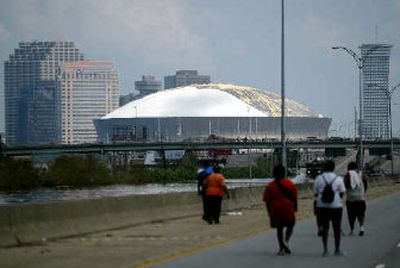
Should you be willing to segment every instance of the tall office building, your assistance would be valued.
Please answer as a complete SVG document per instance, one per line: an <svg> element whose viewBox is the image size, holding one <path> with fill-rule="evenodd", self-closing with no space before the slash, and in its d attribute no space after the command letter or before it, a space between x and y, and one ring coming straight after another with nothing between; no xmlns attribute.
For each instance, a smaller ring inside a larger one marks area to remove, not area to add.
<svg viewBox="0 0 400 268"><path fill-rule="evenodd" d="M178 70L175 75L169 76L165 76L164 79L164 88L166 89L184 86L195 84L207 84L211 83L211 80L209 75L198 75L198 71L196 70Z"/></svg>
<svg viewBox="0 0 400 268"><path fill-rule="evenodd" d="M363 135L365 139L387 139L390 137L389 128L389 110L390 100L387 95L389 88L389 73L391 45L383 44L364 44L360 46L362 59L363 59L362 81L363 121Z"/></svg>
<svg viewBox="0 0 400 268"><path fill-rule="evenodd" d="M150 94L155 93L161 90L161 81L157 81L155 77L156 76L148 75L143 75L142 78L143 79L139 81L135 81L135 90L139 91L141 96L145 96Z"/></svg>
<svg viewBox="0 0 400 268"><path fill-rule="evenodd" d="M112 62L104 61L80 61L76 62L65 63L60 66L60 70L58 78L58 84L60 95L61 119L61 143L66 144L88 143L97 141L97 135L93 124L93 120L102 117L118 108L119 88L119 82L117 72Z"/></svg>
<svg viewBox="0 0 400 268"><path fill-rule="evenodd" d="M75 46L73 42L61 42L36 41L32 42L20 42L19 46L4 64L5 106L6 141L8 145L29 144L38 144L59 143L60 139L59 132L60 127L58 118L59 114L57 110L58 95L56 91L56 76L59 65L64 62L84 60L84 57Z"/></svg>

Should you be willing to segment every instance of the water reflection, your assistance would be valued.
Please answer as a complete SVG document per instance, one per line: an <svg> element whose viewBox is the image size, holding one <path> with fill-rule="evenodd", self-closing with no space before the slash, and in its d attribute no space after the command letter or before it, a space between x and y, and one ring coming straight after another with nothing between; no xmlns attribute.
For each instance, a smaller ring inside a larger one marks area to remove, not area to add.
<svg viewBox="0 0 400 268"><path fill-rule="evenodd" d="M74 189L66 188L41 188L28 192L0 193L0 205L16 203L31 203L57 201L74 200L89 199L105 197L113 197L133 195L159 194L177 192L192 192L197 191L197 186L196 181L192 183L173 183L164 185L160 184L132 185L117 185L98 187ZM264 185L271 181L271 179L236 179L234 180L227 180L228 188L233 188L255 186L259 186Z"/></svg>

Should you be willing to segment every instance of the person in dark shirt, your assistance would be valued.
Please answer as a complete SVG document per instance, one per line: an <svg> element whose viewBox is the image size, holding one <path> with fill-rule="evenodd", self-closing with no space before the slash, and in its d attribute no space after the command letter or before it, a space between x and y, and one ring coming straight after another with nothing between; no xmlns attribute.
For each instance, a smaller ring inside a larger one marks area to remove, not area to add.
<svg viewBox="0 0 400 268"><path fill-rule="evenodd" d="M200 195L202 199L203 209L203 214L202 219L206 221L208 220L206 214L206 206L205 201L206 203L205 196L206 193L203 181L211 174L213 173L213 169L210 165L210 162L208 161L204 163L204 167L197 175L197 189L198 195Z"/></svg>

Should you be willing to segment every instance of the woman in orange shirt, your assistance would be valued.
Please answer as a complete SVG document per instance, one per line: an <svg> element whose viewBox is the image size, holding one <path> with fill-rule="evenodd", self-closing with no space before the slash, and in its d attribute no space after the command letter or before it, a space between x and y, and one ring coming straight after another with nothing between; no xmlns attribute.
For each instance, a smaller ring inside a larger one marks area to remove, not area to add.
<svg viewBox="0 0 400 268"><path fill-rule="evenodd" d="M209 224L215 223L216 224L220 224L220 219L219 221L220 216L222 200L224 193L226 193L229 199L229 194L227 191L224 175L220 174L220 167L215 165L214 169L214 173L207 176L203 183L204 184L205 192L206 217Z"/></svg>
<svg viewBox="0 0 400 268"><path fill-rule="evenodd" d="M297 197L298 193L296 187L289 179L285 178L285 169L281 164L274 167L273 173L275 180L267 185L264 193L263 200L266 204L267 209L270 219L271 228L277 228L277 235L279 246L279 250L278 255L290 254L291 252L288 246L289 241L292 234L295 223L295 213L297 210ZM283 231L286 228L285 240L283 237Z"/></svg>

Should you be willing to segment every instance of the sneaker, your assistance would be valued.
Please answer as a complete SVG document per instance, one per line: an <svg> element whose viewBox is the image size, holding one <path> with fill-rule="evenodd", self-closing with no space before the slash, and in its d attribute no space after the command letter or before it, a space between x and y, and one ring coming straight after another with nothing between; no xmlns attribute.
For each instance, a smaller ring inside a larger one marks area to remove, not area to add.
<svg viewBox="0 0 400 268"><path fill-rule="evenodd" d="M287 245L285 245L283 250L285 254L286 254L290 255L291 253L291 251Z"/></svg>
<svg viewBox="0 0 400 268"><path fill-rule="evenodd" d="M329 257L330 255L328 251L324 251L322 255L322 257Z"/></svg>
<svg viewBox="0 0 400 268"><path fill-rule="evenodd" d="M284 256L285 254L286 253L282 250L281 249L278 253L277 251L277 255L280 256Z"/></svg>
<svg viewBox="0 0 400 268"><path fill-rule="evenodd" d="M337 251L333 254L338 257L343 257L347 255L347 253L342 251Z"/></svg>
<svg viewBox="0 0 400 268"><path fill-rule="evenodd" d="M364 234L364 226L361 226L360 229L359 236L363 236Z"/></svg>

